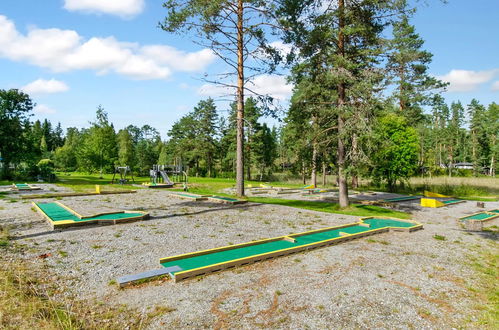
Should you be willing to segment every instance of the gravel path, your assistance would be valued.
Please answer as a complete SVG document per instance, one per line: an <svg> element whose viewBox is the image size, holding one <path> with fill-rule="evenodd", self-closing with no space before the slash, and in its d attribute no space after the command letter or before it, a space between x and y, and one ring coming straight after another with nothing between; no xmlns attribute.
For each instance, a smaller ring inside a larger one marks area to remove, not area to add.
<svg viewBox="0 0 499 330"><path fill-rule="evenodd" d="M40 215L34 212L29 201L10 202L8 198L0 199L0 222L11 226L17 243L27 245L26 254L13 257L29 259L49 267L56 282L81 299L94 298L109 304L124 304L148 313L156 308L165 312L156 318L151 328L179 327L186 328L256 328L448 328L461 325L464 318L469 318L472 301L469 289L477 280L466 263L466 256L477 254L479 249L497 249L497 243L486 233L471 233L464 231L456 218L479 211L474 201L436 209L422 209L410 202L400 203L413 211L413 219L424 224L424 230L411 233L387 233L197 278L175 284L171 281L157 281L126 289L119 289L111 282L119 276L160 268L159 258L194 251L357 221L358 217L303 210L274 205L247 204L232 206L204 201L193 202L171 197L163 190L139 190L136 194L70 197L60 200L83 215L114 210L147 210L151 216L149 220L112 226L94 226L56 232L51 231ZM499 202L487 202L486 209L499 208ZM49 252L51 257L41 259L36 257ZM433 235L445 236L445 240L436 240Z"/></svg>

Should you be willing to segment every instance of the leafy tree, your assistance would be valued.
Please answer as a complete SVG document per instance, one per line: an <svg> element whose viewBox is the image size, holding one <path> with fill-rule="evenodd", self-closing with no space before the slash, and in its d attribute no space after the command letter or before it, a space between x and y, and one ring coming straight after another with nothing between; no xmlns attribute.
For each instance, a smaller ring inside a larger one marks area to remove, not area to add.
<svg viewBox="0 0 499 330"><path fill-rule="evenodd" d="M27 121L33 108L33 103L29 96L21 91L14 89L6 90L0 89L0 154L4 166L2 176L5 178L10 178L10 164L19 162L23 157L21 152L26 143L23 133L26 126L22 124Z"/></svg>
<svg viewBox="0 0 499 330"><path fill-rule="evenodd" d="M350 165L357 163L363 149L359 144L365 137L356 135L359 131L357 124L367 123L373 108L373 96L380 85L382 77L377 67L383 46L383 32L392 17L404 8L404 3L399 1L371 0L351 1L339 0L326 3L319 0L314 1L284 0L278 13L285 30L284 40L296 47L298 51L290 52L306 63L310 62L312 70L317 68L318 72L311 75L314 88L329 89L329 93L319 93L326 98L325 103L334 111L336 120L327 127L337 133L336 154L339 190L339 203L341 207L347 207L349 203L348 196L347 175ZM369 129L369 124L364 128Z"/></svg>
<svg viewBox="0 0 499 330"><path fill-rule="evenodd" d="M66 171L74 171L78 168L77 155L81 146L82 136L78 129L74 127L67 128L65 142L63 146L56 149L54 158L56 167L62 169Z"/></svg>
<svg viewBox="0 0 499 330"><path fill-rule="evenodd" d="M118 132L117 136L118 148L118 164L122 166L129 166L133 168L135 164L134 149L133 140L131 135L128 130L123 129Z"/></svg>
<svg viewBox="0 0 499 330"><path fill-rule="evenodd" d="M116 134L113 125L109 122L107 114L101 106L98 106L96 113L96 121L91 123L91 127L83 132L82 147L79 149L78 158L79 167L90 172L98 170L101 176L104 171L108 172L112 172L117 156L117 151Z"/></svg>
<svg viewBox="0 0 499 330"><path fill-rule="evenodd" d="M487 115L488 121L485 122L486 127L485 127L487 134L490 147L490 156L489 175L495 176L496 172L497 160L499 157L499 104L495 103L490 104L487 111Z"/></svg>
<svg viewBox="0 0 499 330"><path fill-rule="evenodd" d="M217 140L216 142L218 126L216 126L218 122L218 115L216 111L216 107L212 98L208 98L207 100L201 100L195 108L192 114L195 123L195 133L196 153L201 154L206 164L208 177L211 177L213 169L214 159L217 149Z"/></svg>
<svg viewBox="0 0 499 330"><path fill-rule="evenodd" d="M391 192L395 189L397 181L407 179L414 173L418 166L418 152L419 144L416 130L408 125L404 117L398 116L395 114L389 114L380 118L375 131L376 133L377 149L373 155L373 164L372 175L378 181L386 181Z"/></svg>
<svg viewBox="0 0 499 330"><path fill-rule="evenodd" d="M483 167L486 163L484 155L485 155L488 143L487 139L486 128L485 124L488 120L486 114L486 108L475 99L473 99L470 103L467 108L470 119L470 131L472 151L472 161L474 165L474 174L477 175L479 168Z"/></svg>

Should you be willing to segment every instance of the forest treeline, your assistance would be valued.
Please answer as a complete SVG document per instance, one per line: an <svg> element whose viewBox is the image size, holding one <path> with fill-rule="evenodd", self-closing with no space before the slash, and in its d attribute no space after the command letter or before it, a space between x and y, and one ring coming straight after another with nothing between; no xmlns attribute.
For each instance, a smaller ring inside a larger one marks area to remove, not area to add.
<svg viewBox="0 0 499 330"><path fill-rule="evenodd" d="M102 107L97 109L95 118L88 128L68 128L64 135L60 127L49 122L29 121L33 105L29 95L17 90L0 90L0 149L3 165L2 178L39 175L52 167L65 171L110 172L115 165L129 166L139 174L146 174L153 164L181 163L189 168L189 175L236 178L237 195L244 195L244 178L267 180L277 172L290 173L316 185L321 173L335 174L338 178L340 207L348 206L348 182L355 187L360 177L369 177L375 182L393 188L413 175L495 175L499 150L499 105L495 103L485 105L474 99L468 104L446 102L442 95L448 85L428 73L433 55L424 49L424 42L410 21L415 9L404 0L318 1L287 0L279 1L240 0L236 3L222 2L215 6L204 6L196 2L167 1L164 6L168 14L159 26L168 32L192 34L194 28L201 41L228 65L227 77L237 77L236 82L217 82L235 88L234 101L227 109L218 109L212 99L201 100L190 112L175 123L162 141L158 131L150 126L137 127L132 125L117 131ZM269 127L262 116L273 112L272 99L264 95L249 97L248 72L259 73L274 71L282 62L289 68L288 80L294 87L291 99L278 127ZM453 165L464 162L471 163L472 171L459 170ZM279 39L288 47L275 48L268 36Z"/></svg>
<svg viewBox="0 0 499 330"><path fill-rule="evenodd" d="M200 101L194 109L177 121L167 133L167 139L163 141L157 129L147 125L140 127L131 125L119 130L115 129L104 109L99 106L88 128L69 127L64 133L60 123L55 125L49 121L29 121L33 103L27 94L16 90L0 90L1 118L0 131L3 178L36 178L47 164L60 171L79 171L91 173L112 173L115 166L129 166L136 174L147 175L153 164L182 164L189 169L189 175L217 177L235 177L235 103L227 111L220 111L212 98ZM400 180L417 174L438 175L493 175L498 154L497 137L497 123L499 116L499 104L493 103L486 106L475 100L464 106L458 101L447 105L441 97L437 97L437 101L428 114L424 114L418 125L411 125L405 117L398 114L398 108L392 104L381 110L372 133L371 150L365 161L352 174L394 184L391 180ZM259 107L256 99L249 97L245 103L246 145L246 179L269 180L274 173L287 173L291 176L300 176L310 183L311 175L330 174L335 172L334 146L327 143L326 134L321 135L316 123L305 116L307 112L294 108L294 103L279 127L270 127L263 121L263 109ZM471 162L476 170L459 170L452 167L453 163ZM4 164L11 164L10 169Z"/></svg>

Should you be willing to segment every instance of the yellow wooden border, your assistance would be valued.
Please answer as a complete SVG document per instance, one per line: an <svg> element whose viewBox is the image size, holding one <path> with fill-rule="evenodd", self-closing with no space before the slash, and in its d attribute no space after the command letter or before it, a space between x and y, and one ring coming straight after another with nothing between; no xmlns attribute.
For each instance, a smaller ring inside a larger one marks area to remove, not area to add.
<svg viewBox="0 0 499 330"><path fill-rule="evenodd" d="M139 211L133 211L129 210L116 212L102 213L95 216L110 214L121 213L139 213L143 215L139 216L136 216L123 219L99 219L79 221L68 220L64 220L54 221L34 202L32 202L33 206L38 210L49 223L54 231L55 228L63 228L72 226L76 226L92 224L96 223L101 224L113 223L114 224L126 222L133 222L133 221L146 219L150 216L147 212ZM82 220L90 217L83 217L79 214L70 208L60 202L56 201L55 203L64 208L75 215Z"/></svg>
<svg viewBox="0 0 499 330"><path fill-rule="evenodd" d="M176 282L186 278L198 275L204 272L219 268L219 266L225 266L221 268L226 268L241 264L245 261L252 262L260 261L264 257L271 257L279 255L283 255L321 246L365 236L368 236L379 232L398 231L412 231L423 228L423 225L418 222L390 217L382 217L412 224L415 226L407 227L388 227L373 229L358 233L350 234L346 233L340 237L325 240L288 248L237 259L192 269L175 273L174 278ZM160 259L160 263L164 263L195 256L209 254L215 252L225 251L247 246L255 245L263 243L281 240L288 240L291 238L337 229L363 224L365 220L379 217L364 217L358 222L299 233L260 240L222 247L193 252Z"/></svg>
<svg viewBox="0 0 499 330"><path fill-rule="evenodd" d="M485 213L491 215L492 217L481 220L477 219L473 219L465 220L467 221L472 220L482 222L486 222L494 219L498 217L499 217L499 213L495 213L491 211L494 211L499 210L499 209L491 209L493 210L477 212L469 215L458 218L458 220L463 221L465 221L464 219L468 217L469 217L483 213Z"/></svg>

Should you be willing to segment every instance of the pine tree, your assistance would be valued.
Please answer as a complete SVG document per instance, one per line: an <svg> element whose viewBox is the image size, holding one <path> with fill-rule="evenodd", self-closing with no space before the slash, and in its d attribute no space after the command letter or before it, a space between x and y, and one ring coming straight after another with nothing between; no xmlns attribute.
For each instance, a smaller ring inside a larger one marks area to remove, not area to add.
<svg viewBox="0 0 499 330"><path fill-rule="evenodd" d="M390 42L391 50L389 57L387 66L393 76L392 82L396 87L392 96L398 101L400 113L412 124L417 123L422 120L422 106L429 104L434 93L443 90L446 84L433 77L428 74L428 69L433 55L429 52L422 49L424 42L415 31L415 27L409 24L409 19L407 15L403 15L400 21L393 24L393 38Z"/></svg>

